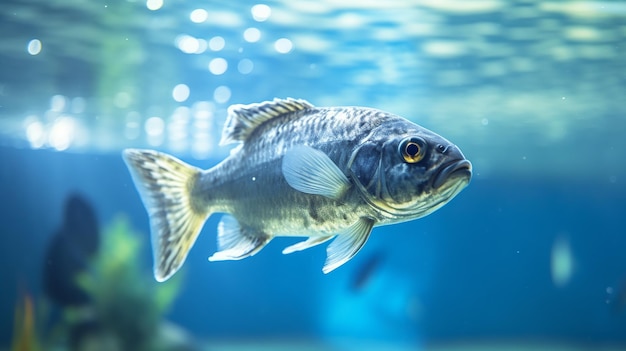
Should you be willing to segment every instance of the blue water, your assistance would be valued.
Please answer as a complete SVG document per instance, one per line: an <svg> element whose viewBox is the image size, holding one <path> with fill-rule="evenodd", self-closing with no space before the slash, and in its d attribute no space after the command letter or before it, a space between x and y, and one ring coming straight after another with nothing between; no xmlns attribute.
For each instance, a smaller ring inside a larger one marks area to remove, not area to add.
<svg viewBox="0 0 626 351"><path fill-rule="evenodd" d="M545 181L477 177L460 196L435 214L414 222L375 229L368 244L352 261L329 275L320 273L326 252L322 247L287 256L279 252L293 240L279 238L251 259L229 262L208 262L207 257L214 252L217 218L210 218L185 264L183 289L167 316L200 338L303 338L308 339L359 338L408 342L440 342L460 340L539 339L606 343L626 340L626 311L612 308L607 287L618 291L626 276L625 238L622 225L626 192L623 188L571 181ZM0 217L5 243L2 247L1 275L5 284L1 308L3 339L7 340L13 301L23 289L38 294L43 251L50 235L60 223L62 204L67 193L77 191L92 201L101 221L106 224L118 213L125 213L138 231L148 236L147 216L121 158L116 154L90 155L2 148L1 160L12 167L3 167L0 176L4 204ZM568 237L575 264L571 278L564 286L556 287L551 278L551 251L557 237ZM351 288L354 278L370 258L377 255L382 257L366 283L358 289ZM146 246L143 259L146 275L150 275L151 253ZM209 168L212 160L197 164Z"/></svg>
<svg viewBox="0 0 626 351"><path fill-rule="evenodd" d="M326 245L285 256L280 251L297 239L278 238L253 257L241 261L207 262L215 251L218 216L209 218L182 271L182 291L164 317L200 340L375 340L393 344L421 345L503 340L518 343L545 341L587 345L626 344L626 204L626 103L626 7L619 1L548 2L527 0L461 1L418 0L386 1L267 1L268 8L249 1L163 2L158 0L109 2L23 1L11 0L0 3L0 228L0 350L10 343L15 305L26 292L45 302L40 283L45 249L62 221L64 201L70 193L81 193L93 206L103 228L122 214L145 241L137 260L148 278L152 277L147 215L120 155L125 146L151 148L171 153L200 168L210 168L231 150L217 145L229 106L286 97L303 98L318 106L354 105L380 108L417 122L457 144L474 166L473 182L445 207L418 221L375 229L365 248L352 260L328 276L321 273Z"/></svg>

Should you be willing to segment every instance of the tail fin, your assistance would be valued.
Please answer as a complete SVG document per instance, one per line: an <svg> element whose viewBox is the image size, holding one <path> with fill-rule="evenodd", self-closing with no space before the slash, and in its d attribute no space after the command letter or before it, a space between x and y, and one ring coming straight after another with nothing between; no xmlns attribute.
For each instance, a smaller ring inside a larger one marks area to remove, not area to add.
<svg viewBox="0 0 626 351"><path fill-rule="evenodd" d="M208 209L195 202L192 194L192 190L201 173L200 169L191 166L171 156L150 150L127 149L123 151L123 156L150 217L152 247L154 258L154 274L157 281L162 282L168 279L182 266L204 223L209 214Z"/></svg>

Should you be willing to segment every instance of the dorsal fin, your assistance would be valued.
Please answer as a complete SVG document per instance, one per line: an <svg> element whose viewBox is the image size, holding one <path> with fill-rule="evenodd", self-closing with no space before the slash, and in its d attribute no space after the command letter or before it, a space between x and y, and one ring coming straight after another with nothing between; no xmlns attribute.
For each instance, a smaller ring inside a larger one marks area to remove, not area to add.
<svg viewBox="0 0 626 351"><path fill-rule="evenodd" d="M238 141L245 141L248 137L258 126L271 119L291 113L306 110L314 106L303 99L292 99L294 98L280 99L276 98L272 101L267 101L245 105L239 104L233 105L228 108L228 114L226 123L222 133L220 145L224 145Z"/></svg>

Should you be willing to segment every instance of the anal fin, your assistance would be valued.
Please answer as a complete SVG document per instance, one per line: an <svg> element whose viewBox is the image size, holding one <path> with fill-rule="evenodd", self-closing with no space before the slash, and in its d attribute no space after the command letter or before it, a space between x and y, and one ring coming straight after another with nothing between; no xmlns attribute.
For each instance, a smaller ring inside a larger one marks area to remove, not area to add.
<svg viewBox="0 0 626 351"><path fill-rule="evenodd" d="M209 261L238 260L254 255L264 247L272 238L268 235L252 228L240 225L238 221L231 215L224 215L221 220L218 226L218 251L209 257Z"/></svg>
<svg viewBox="0 0 626 351"><path fill-rule="evenodd" d="M309 237L307 240L299 242L293 245L287 247L281 252L284 254L289 254L295 252L300 251L316 246L325 242L333 238L335 236L331 235L332 236L325 236Z"/></svg>
<svg viewBox="0 0 626 351"><path fill-rule="evenodd" d="M322 270L326 274L332 271L345 263L353 257L362 248L369 237L370 234L375 222L373 219L363 217L349 227L338 233L335 239L327 248L327 258L324 266Z"/></svg>

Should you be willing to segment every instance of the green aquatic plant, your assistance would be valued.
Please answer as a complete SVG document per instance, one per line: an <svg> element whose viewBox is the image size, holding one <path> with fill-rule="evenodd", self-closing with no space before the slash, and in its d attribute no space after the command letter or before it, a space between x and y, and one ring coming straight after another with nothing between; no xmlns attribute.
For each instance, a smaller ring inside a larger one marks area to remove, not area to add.
<svg viewBox="0 0 626 351"><path fill-rule="evenodd" d="M121 350L160 350L158 343L158 332L165 312L178 293L181 279L174 279L164 284L157 284L141 262L140 253L143 243L141 236L133 231L125 217L118 217L104 230L101 249L93 263L90 271L79 277L79 282L93 299L94 314L99 326L109 338L113 338Z"/></svg>

